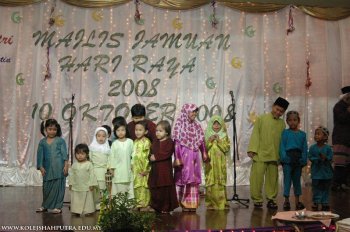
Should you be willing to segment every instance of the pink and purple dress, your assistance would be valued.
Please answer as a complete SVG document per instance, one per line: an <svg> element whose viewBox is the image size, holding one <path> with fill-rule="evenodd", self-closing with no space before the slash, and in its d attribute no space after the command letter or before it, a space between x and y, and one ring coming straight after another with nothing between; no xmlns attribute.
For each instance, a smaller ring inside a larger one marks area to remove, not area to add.
<svg viewBox="0 0 350 232"><path fill-rule="evenodd" d="M189 119L189 114L197 109L197 106L193 104L185 104L182 108L180 115L175 124L173 135L173 138L175 142L175 158L179 160L183 164L175 168L175 181L178 198L180 204L183 209L196 209L199 205L199 186L201 183L201 160L200 151L202 155L206 154L204 135L201 125L197 121Z"/></svg>

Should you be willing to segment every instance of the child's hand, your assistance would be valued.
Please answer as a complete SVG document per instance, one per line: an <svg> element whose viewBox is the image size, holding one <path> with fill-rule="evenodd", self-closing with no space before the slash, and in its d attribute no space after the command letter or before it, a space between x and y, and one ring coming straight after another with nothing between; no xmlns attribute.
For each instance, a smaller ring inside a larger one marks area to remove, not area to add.
<svg viewBox="0 0 350 232"><path fill-rule="evenodd" d="M155 161L156 160L154 155L152 154L150 157L150 161Z"/></svg>
<svg viewBox="0 0 350 232"><path fill-rule="evenodd" d="M321 153L320 156L320 157L323 161L326 160L326 156L325 155Z"/></svg>
<svg viewBox="0 0 350 232"><path fill-rule="evenodd" d="M204 152L203 156L203 160L204 162L208 162L209 160L209 158L206 152L205 154Z"/></svg>
<svg viewBox="0 0 350 232"><path fill-rule="evenodd" d="M94 190L94 186L89 186L89 190L92 191Z"/></svg>
<svg viewBox="0 0 350 232"><path fill-rule="evenodd" d="M110 169L110 173L112 176L113 178L115 174L115 173L114 169Z"/></svg>
<svg viewBox="0 0 350 232"><path fill-rule="evenodd" d="M65 162L64 169L63 168L64 176L67 176L68 174L68 168L69 170L68 162Z"/></svg>
<svg viewBox="0 0 350 232"><path fill-rule="evenodd" d="M40 171L43 177L44 175L45 177L46 171L43 167L42 167L41 166Z"/></svg>
<svg viewBox="0 0 350 232"><path fill-rule="evenodd" d="M212 135L211 137L210 135L209 141L212 142L218 139L218 136L216 135Z"/></svg>
<svg viewBox="0 0 350 232"><path fill-rule="evenodd" d="M72 190L72 185L69 185L69 190Z"/></svg>
<svg viewBox="0 0 350 232"><path fill-rule="evenodd" d="M257 154L254 152L248 152L247 155L251 158L252 158Z"/></svg>

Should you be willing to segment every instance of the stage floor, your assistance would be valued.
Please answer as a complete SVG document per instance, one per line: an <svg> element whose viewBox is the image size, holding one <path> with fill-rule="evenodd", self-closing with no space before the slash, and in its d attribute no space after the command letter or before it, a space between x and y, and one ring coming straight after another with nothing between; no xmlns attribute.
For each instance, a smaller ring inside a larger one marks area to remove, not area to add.
<svg viewBox="0 0 350 232"><path fill-rule="evenodd" d="M42 200L42 187L0 187L0 226L12 226L14 225L23 226L67 226L63 228L69 230L69 226L86 231L93 229L97 222L98 212L90 216L80 217L71 214L69 210L69 203L70 198L68 188L66 192L65 201L62 214L55 215L48 213L36 213L34 209L39 208ZM234 202L230 202L230 209L221 211L206 210L204 197L201 197L201 203L196 213L183 212L178 207L171 215L157 215L156 231L209 229L213 230L218 229L227 229L269 227L275 226L270 217L277 212L274 210L267 210L266 205L261 209L254 209L251 201L248 209ZM339 214L341 219L350 217L350 191L346 192L332 192L330 204L333 213ZM311 187L308 186L303 188L303 194L302 199L307 209L311 209L312 202ZM237 186L237 192L240 198L249 198L249 186ZM284 200L280 191L278 202L279 210L282 211L283 200ZM227 187L228 197L232 197L232 187ZM291 202L292 210L294 210L294 200L291 196ZM1 227L0 231L4 231L4 227Z"/></svg>

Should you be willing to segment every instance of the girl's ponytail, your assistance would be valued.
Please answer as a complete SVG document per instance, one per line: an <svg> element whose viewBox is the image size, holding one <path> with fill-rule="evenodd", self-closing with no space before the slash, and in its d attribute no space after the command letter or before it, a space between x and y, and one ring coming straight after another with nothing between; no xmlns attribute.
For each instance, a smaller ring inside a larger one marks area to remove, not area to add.
<svg viewBox="0 0 350 232"><path fill-rule="evenodd" d="M43 136L46 137L45 130L45 126L46 120L45 120L41 122L40 131Z"/></svg>

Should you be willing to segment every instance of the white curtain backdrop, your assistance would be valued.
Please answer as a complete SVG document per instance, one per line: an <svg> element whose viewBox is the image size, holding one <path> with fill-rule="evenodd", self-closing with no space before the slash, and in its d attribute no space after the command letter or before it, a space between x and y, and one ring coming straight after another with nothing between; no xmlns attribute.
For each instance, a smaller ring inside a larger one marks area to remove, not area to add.
<svg viewBox="0 0 350 232"><path fill-rule="evenodd" d="M332 130L333 126L332 108L338 99L341 87L350 83L350 19L335 21L324 21L306 15L296 8L292 10L295 30L287 35L289 7L277 12L262 14L245 13L218 5L216 9L217 25L214 29L209 19L214 10L211 5L185 11L171 11L140 4L141 21L134 21L135 5L130 3L114 7L99 9L79 8L61 2L48 1L23 7L0 7L0 185L41 185L41 177L35 168L37 144L41 138L40 129L41 120L50 117L56 118L61 125L64 137L68 145L70 106L71 97L75 93L73 129L73 145L84 142L90 144L95 127L105 124L111 125L112 119L118 115L127 116L127 121L131 120L129 110L134 103L143 103L147 108L147 117L157 122L163 118L173 123L184 103L194 103L200 106L199 120L204 130L211 115L220 114L226 119L229 133L232 141L232 110L235 110L238 142L237 185L249 184L250 160L245 156L255 116L271 110L271 105L278 96L286 97L291 103L289 109L299 111L301 115L301 129L307 132L309 141L313 143L313 130L321 124ZM228 184L233 185L232 153L228 163ZM305 87L308 60L310 64L309 69L312 84L308 91ZM230 106L231 102L229 91L234 91L235 107ZM49 27L50 15L56 21ZM45 80L46 73L51 73L51 77ZM46 40L42 37L47 31Z"/></svg>

